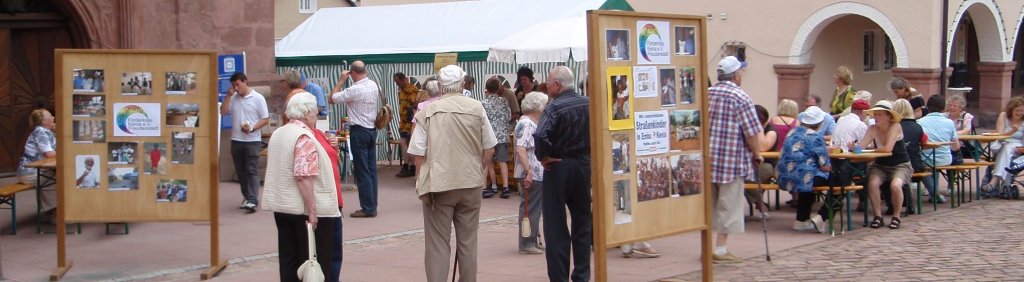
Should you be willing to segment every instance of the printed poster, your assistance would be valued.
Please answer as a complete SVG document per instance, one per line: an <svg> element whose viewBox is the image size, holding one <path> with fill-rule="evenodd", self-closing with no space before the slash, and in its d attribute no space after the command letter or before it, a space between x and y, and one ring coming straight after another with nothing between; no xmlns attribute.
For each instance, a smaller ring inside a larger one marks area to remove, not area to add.
<svg viewBox="0 0 1024 282"><path fill-rule="evenodd" d="M638 51L639 55L637 59L638 63L642 65L657 64L670 64L670 49L671 45L669 23L661 21L637 21Z"/></svg>
<svg viewBox="0 0 1024 282"><path fill-rule="evenodd" d="M143 137L149 136L156 137L161 136L161 117L162 115L160 103L114 103L113 107L115 115L114 120L114 136Z"/></svg>
<svg viewBox="0 0 1024 282"><path fill-rule="evenodd" d="M160 119L161 115L159 103L115 103L114 106L114 135L117 136L160 136Z"/></svg>
<svg viewBox="0 0 1024 282"><path fill-rule="evenodd" d="M629 77L632 73L632 67L608 67L606 79L609 99L609 107L608 111L609 117L609 126L610 130L614 130L629 129L633 128L633 108L632 110L633 99L632 90Z"/></svg>
<svg viewBox="0 0 1024 282"><path fill-rule="evenodd" d="M636 112L635 130L636 142L636 155L639 156L665 153L669 151L670 146L669 139L669 132L670 124L668 111L662 110L660 111Z"/></svg>
<svg viewBox="0 0 1024 282"><path fill-rule="evenodd" d="M657 97L658 93L657 83L658 81L658 68L651 66L642 66L640 67L634 67L633 71L634 77L635 92L634 97L640 98Z"/></svg>

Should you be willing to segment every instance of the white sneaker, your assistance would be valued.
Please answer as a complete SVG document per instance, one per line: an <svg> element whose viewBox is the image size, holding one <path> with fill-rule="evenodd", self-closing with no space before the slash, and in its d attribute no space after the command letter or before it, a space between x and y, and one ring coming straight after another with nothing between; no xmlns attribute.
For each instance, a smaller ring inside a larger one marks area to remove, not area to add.
<svg viewBox="0 0 1024 282"><path fill-rule="evenodd" d="M826 229L825 224L823 220L820 215L815 214L807 221L811 222L813 228L817 228L815 229L820 233L825 233Z"/></svg>
<svg viewBox="0 0 1024 282"><path fill-rule="evenodd" d="M800 231L815 230L813 223L809 220L805 221L795 221L793 225L792 229L796 231Z"/></svg>

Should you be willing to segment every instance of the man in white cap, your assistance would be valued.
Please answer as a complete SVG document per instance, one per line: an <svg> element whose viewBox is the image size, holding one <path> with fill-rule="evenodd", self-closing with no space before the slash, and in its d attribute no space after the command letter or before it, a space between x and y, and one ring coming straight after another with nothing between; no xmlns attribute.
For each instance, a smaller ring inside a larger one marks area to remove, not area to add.
<svg viewBox="0 0 1024 282"><path fill-rule="evenodd" d="M743 215L745 207L743 184L746 178L753 181L754 173L752 167L758 166L763 160L757 147L759 143L758 137L762 130L755 113L754 105L750 98L740 86L742 78L742 68L746 66L746 62L740 62L735 56L727 56L719 62L717 71L718 83L708 89L710 136L710 158L714 200L713 205L713 228L718 233L713 254L713 263L735 263L743 260L727 251L727 242L729 234L744 233Z"/></svg>
<svg viewBox="0 0 1024 282"><path fill-rule="evenodd" d="M354 212L349 216L355 218L371 218L377 216L377 195L376 142L377 132L374 124L379 106L379 88L376 82L369 79L365 63L361 61L355 61L350 66L350 70L342 71L338 82L332 92L330 103L344 103L351 123L349 137L353 161L354 175L356 181L361 209ZM347 89L343 89L350 75L354 83Z"/></svg>
<svg viewBox="0 0 1024 282"><path fill-rule="evenodd" d="M835 130L836 124L835 120L831 118L830 114L829 117L824 119L817 133L823 137L828 136L832 136ZM797 119L802 119L802 116L809 112L824 112L820 107L816 106L810 106L805 109L805 111L798 114Z"/></svg>
<svg viewBox="0 0 1024 282"><path fill-rule="evenodd" d="M477 265L477 238L482 189L484 182L484 165L491 161L497 141L481 102L462 95L465 72L454 64L440 69L438 76L444 95L415 114L415 124L407 153L413 155L417 170L416 192L423 205L425 244L425 269L427 281L438 282L447 280L451 249L450 244L451 229L454 224L457 239L456 256L460 281L476 281Z"/></svg>

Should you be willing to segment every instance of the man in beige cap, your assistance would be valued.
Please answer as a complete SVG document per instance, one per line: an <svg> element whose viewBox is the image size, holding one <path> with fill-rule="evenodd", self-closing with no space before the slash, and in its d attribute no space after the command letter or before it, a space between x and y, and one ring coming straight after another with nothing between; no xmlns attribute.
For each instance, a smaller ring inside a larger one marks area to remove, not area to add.
<svg viewBox="0 0 1024 282"><path fill-rule="evenodd" d="M450 245L451 228L454 222L457 241L456 253L459 281L476 281L477 265L477 237L485 163L490 162L494 152L493 148L497 142L481 102L462 95L465 73L459 66L449 65L440 70L438 76L444 96L415 114L415 125L410 141L408 153L414 156L414 161L418 170L416 185L417 194L423 205L425 248L425 269L427 281L436 282L446 281L451 250Z"/></svg>

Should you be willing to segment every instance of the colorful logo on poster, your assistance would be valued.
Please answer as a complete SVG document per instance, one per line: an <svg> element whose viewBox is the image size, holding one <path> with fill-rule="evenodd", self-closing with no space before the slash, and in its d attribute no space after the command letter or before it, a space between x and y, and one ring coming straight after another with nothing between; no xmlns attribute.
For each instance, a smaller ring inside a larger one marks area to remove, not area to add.
<svg viewBox="0 0 1024 282"><path fill-rule="evenodd" d="M668 31L668 22L649 22L639 21L637 24L638 44L640 56L639 60L641 64L666 64L670 62L669 56L670 52L669 40L660 34Z"/></svg>
<svg viewBox="0 0 1024 282"><path fill-rule="evenodd" d="M114 110L115 114L114 118L115 130L114 129L115 136L160 136L161 131L160 114L160 103L114 103Z"/></svg>
<svg viewBox="0 0 1024 282"><path fill-rule="evenodd" d="M143 108L137 105L130 105L121 109L117 114L116 119L116 123L119 128L126 133L133 134L129 125L129 117L135 114L140 114L144 116L144 119L133 119L131 122L133 126L130 127L137 127L134 125L144 125L142 123L148 123L149 119L148 115Z"/></svg>

